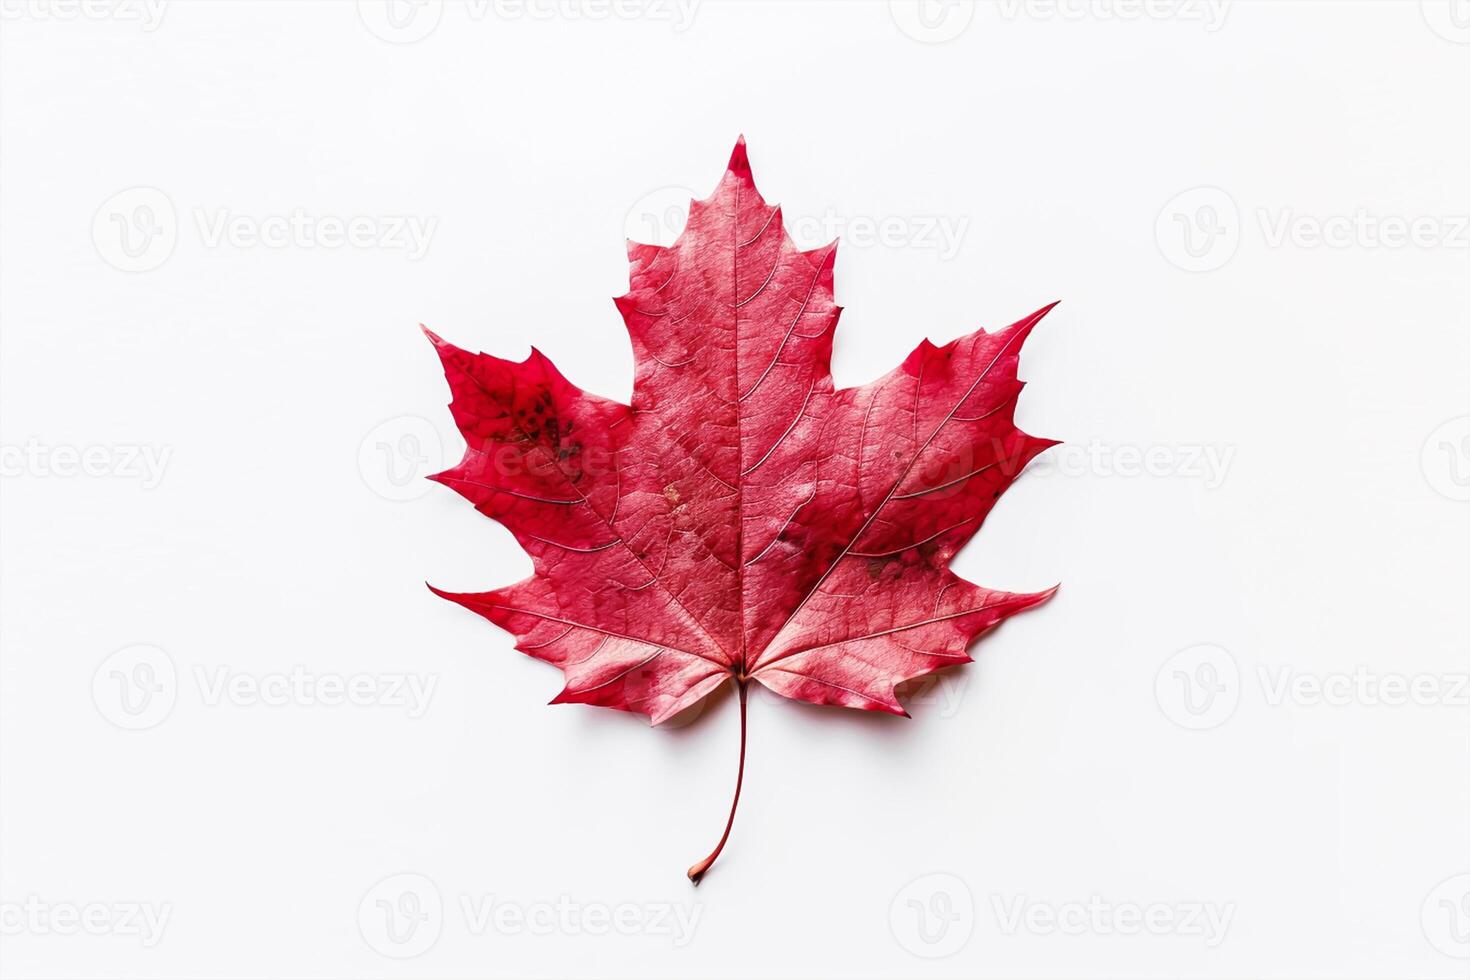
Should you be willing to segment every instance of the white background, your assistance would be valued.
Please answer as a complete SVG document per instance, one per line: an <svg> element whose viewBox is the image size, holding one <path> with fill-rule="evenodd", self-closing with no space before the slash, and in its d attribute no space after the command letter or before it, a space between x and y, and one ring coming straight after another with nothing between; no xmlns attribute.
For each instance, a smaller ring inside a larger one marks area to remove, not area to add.
<svg viewBox="0 0 1470 980"><path fill-rule="evenodd" d="M690 23L662 4L547 10L431 2L392 22L380 4L173 2L156 22L139 4L6 3L0 43L0 258L3 262L3 776L0 780L0 968L7 977L840 976L1464 977L1470 969L1469 442L1470 11L1447 2L1268 2L1115 4L700 3ZM784 204L803 246L840 233L838 383L883 373L925 336L941 341L1064 300L1026 348L1020 422L1068 443L1017 483L957 565L968 578L1017 592L1063 583L1055 601L1000 628L902 720L753 697L746 793L730 847L697 892L683 873L718 837L732 790L738 721L728 696L669 731L599 708L547 707L560 675L511 649L509 637L423 588L490 589L530 570L507 533L422 476L459 456L441 373L418 322L464 346L519 358L533 341L584 388L626 399L633 363L611 296L625 290L624 229L671 240L686 189L708 193L742 131L765 197ZM316 682L369 684L372 704L322 704L298 692L268 704L247 686L294 670ZM259 244L249 230L295 212L329 229ZM421 256L388 232L399 215L433 229ZM388 690L404 674L435 684L420 712ZM334 247L329 222L365 217L360 244ZM131 923L129 902L169 916L160 936ZM1395 246L1392 226L1419 219L1421 242ZM1128 454L1153 450L1151 473L1134 473ZM597 934L598 909L632 925Z"/></svg>

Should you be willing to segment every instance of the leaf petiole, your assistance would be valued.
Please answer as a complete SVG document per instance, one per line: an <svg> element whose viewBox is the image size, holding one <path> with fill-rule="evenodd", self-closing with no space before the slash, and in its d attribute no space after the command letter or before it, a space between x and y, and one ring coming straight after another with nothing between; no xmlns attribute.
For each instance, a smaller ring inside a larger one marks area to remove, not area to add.
<svg viewBox="0 0 1470 980"><path fill-rule="evenodd" d="M740 746L736 785L729 817L719 842L708 856L688 869L687 875L693 884L697 886L718 857L729 838L739 801L742 784L746 750L747 712L747 688L748 680L742 676L737 681L740 716Z"/></svg>

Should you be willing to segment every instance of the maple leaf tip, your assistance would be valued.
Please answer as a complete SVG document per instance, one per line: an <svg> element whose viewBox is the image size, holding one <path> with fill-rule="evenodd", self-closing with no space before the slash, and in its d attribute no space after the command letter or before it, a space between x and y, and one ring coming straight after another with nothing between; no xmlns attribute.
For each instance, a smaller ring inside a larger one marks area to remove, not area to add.
<svg viewBox="0 0 1470 980"><path fill-rule="evenodd" d="M727 170L740 175L749 176L751 172L745 139L742 133L738 138L730 157Z"/></svg>
<svg viewBox="0 0 1470 980"><path fill-rule="evenodd" d="M1060 303L1059 299L1048 304L997 332L999 334L1010 336L1014 340L1018 334L1022 342L1028 337L1033 328L1051 312ZM982 330L982 333L990 333Z"/></svg>
<svg viewBox="0 0 1470 980"><path fill-rule="evenodd" d="M803 256L813 257L822 259L817 268L829 273L835 264L836 253L840 243L840 238L835 237L825 244L802 252ZM778 205L777 212L781 210Z"/></svg>
<svg viewBox="0 0 1470 980"><path fill-rule="evenodd" d="M1024 329L1028 331L1048 315L1054 309L1059 305L1060 299L1045 305L1032 314L1020 322L1024 325Z"/></svg>
<svg viewBox="0 0 1470 980"><path fill-rule="evenodd" d="M468 356L467 352L456 346L425 326L420 324L421 330L434 347L444 365L447 372L456 356Z"/></svg>
<svg viewBox="0 0 1470 980"><path fill-rule="evenodd" d="M1015 612L1021 612L1043 604L1050 600L1059 591L1061 583L1057 583L1047 589L1034 593L1019 596L1020 602L1015 608Z"/></svg>

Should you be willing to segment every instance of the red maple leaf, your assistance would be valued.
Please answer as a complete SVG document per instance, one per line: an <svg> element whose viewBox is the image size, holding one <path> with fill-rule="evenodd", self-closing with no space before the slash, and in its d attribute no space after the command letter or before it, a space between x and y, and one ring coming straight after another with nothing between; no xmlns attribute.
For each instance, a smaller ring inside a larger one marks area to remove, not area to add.
<svg viewBox="0 0 1470 980"><path fill-rule="evenodd" d="M602 398L573 386L538 350L519 363L457 349L432 333L454 396L450 408L468 446L460 464L434 477L508 528L535 562L532 578L488 593L442 594L513 633L519 650L561 668L567 683L552 703L583 703L640 712L657 724L694 705L728 680L738 686L741 717L740 767L730 817L715 851L688 871L696 884L728 840L743 778L747 687L752 680L791 699L906 715L894 692L901 682L971 659L966 648L979 633L1052 595L998 593L962 580L947 567L1024 465L1054 442L1025 435L1013 424L1021 343L1049 306L994 334L981 330L939 348L924 340L896 370L865 386L835 390L829 364L840 309L832 296L835 244L801 252L754 186L743 138L712 197L692 203L687 226L673 247L629 243L631 291L615 301L631 337L637 369L631 407Z"/></svg>

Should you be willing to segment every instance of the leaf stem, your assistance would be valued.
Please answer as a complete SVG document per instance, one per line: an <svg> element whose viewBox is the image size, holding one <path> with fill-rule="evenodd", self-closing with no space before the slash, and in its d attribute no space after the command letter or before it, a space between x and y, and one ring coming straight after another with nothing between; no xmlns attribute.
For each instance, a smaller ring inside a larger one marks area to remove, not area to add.
<svg viewBox="0 0 1470 980"><path fill-rule="evenodd" d="M742 784L746 750L747 712L747 679L743 676L737 679L740 714L740 746L736 785L729 817L720 840L711 853L701 861L689 868L687 874L692 883L697 886L722 851L730 835L739 801Z"/></svg>

